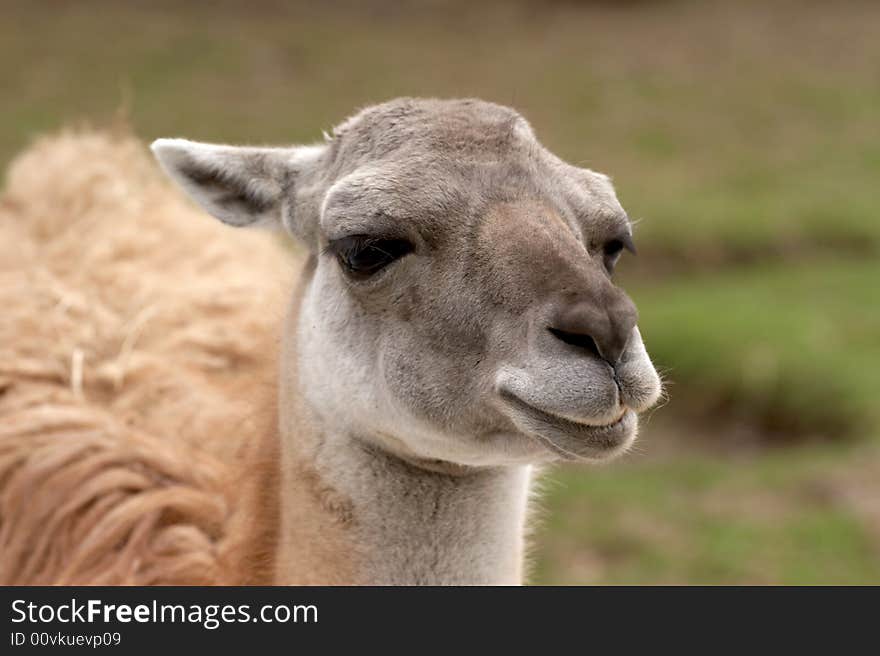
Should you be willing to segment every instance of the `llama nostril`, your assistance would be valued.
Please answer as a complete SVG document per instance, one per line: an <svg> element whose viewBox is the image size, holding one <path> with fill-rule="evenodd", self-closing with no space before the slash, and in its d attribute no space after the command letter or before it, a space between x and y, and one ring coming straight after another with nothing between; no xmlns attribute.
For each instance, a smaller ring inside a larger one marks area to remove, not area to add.
<svg viewBox="0 0 880 656"><path fill-rule="evenodd" d="M597 356L613 367L617 365L624 351L636 321L637 314L631 301L621 292L616 292L610 299L602 303L598 303L591 299L565 299L557 304L548 322L548 329L554 336L565 343L582 349Z"/></svg>
<svg viewBox="0 0 880 656"><path fill-rule="evenodd" d="M591 335L576 333L566 331L551 327L547 329L553 336L565 343L585 350L597 357L604 359L601 354L595 341Z"/></svg>

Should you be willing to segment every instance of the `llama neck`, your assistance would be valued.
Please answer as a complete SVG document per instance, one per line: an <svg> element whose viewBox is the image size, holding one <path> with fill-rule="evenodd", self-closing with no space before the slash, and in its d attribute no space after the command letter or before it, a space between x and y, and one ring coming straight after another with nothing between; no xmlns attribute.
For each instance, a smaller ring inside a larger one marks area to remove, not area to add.
<svg viewBox="0 0 880 656"><path fill-rule="evenodd" d="M522 578L523 538L530 472L528 467L506 467L450 473L425 469L348 436L321 432L312 435L310 457L304 460L302 430L293 436L282 433L279 548L275 563L278 583L315 582L378 584L519 584ZM311 522L303 517L303 484L310 486ZM306 573L302 557L311 562Z"/></svg>
<svg viewBox="0 0 880 656"><path fill-rule="evenodd" d="M527 467L499 468L461 474L451 474L425 470L381 451L362 452L363 456L357 488L351 490L361 497L355 503L360 524L359 537L368 548L362 562L363 576L369 583L437 585L464 584L520 584L522 580L523 538L530 472Z"/></svg>

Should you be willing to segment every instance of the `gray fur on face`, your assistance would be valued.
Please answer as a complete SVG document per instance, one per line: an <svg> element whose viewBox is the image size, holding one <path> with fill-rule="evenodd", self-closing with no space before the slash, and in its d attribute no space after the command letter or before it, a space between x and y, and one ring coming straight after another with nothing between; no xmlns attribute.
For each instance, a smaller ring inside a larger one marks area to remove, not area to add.
<svg viewBox="0 0 880 656"><path fill-rule="evenodd" d="M154 148L166 169L209 211L230 224L270 219L281 223L310 250L314 269L303 296L297 327L297 371L303 396L326 424L404 456L474 465L541 462L559 458L602 459L623 451L635 438L636 414L653 405L661 385L634 325L635 311L626 295L612 283L603 263L603 246L631 229L607 176L566 164L539 144L527 122L512 109L480 101L401 99L367 109L341 124L327 144L291 149L237 149L161 139ZM331 241L353 235L408 240L414 250L367 279L353 281L325 249ZM595 349L550 332L568 306L588 307Z"/></svg>

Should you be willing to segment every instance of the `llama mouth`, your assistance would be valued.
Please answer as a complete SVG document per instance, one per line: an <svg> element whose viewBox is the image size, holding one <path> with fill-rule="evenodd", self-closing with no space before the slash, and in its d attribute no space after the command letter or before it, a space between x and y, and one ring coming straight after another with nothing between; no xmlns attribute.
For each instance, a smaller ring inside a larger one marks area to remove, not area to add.
<svg viewBox="0 0 880 656"><path fill-rule="evenodd" d="M508 412L508 416L523 433L540 441L542 445L564 460L606 460L624 451L634 438L637 424L637 414L626 406L622 408L619 416L607 424L590 424L579 422L544 411L529 404L513 393L502 389L500 395Z"/></svg>

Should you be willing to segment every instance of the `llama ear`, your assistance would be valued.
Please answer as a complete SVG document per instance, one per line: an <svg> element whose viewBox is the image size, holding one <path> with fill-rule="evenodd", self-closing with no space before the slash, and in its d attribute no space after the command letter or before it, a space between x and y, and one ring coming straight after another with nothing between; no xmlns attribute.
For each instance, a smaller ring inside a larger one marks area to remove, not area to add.
<svg viewBox="0 0 880 656"><path fill-rule="evenodd" d="M282 225L292 227L293 217L287 215L293 206L296 178L305 169L316 164L324 147L312 146L284 148L241 147L200 143L181 139L158 139L152 143L151 148L163 170L208 212L225 223L235 226Z"/></svg>

